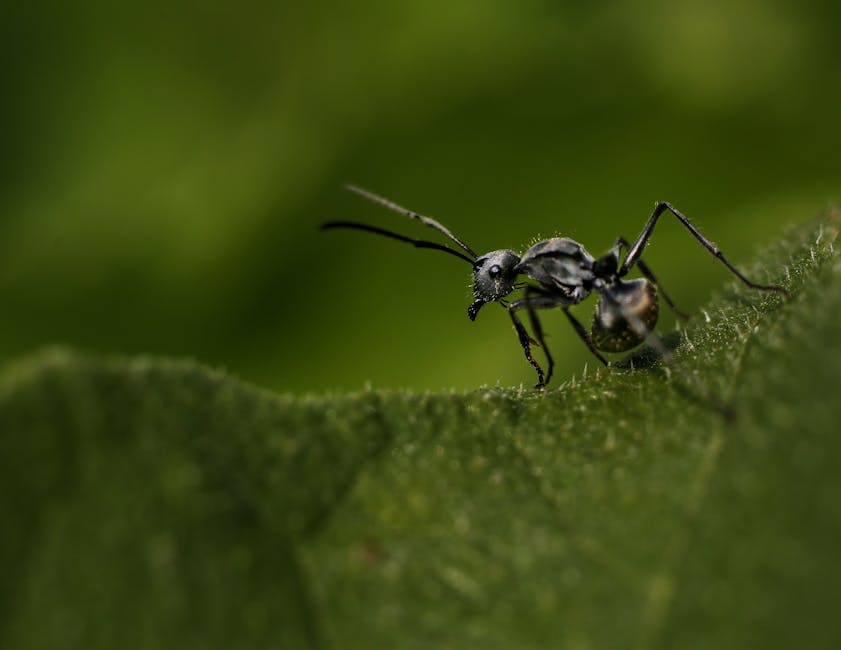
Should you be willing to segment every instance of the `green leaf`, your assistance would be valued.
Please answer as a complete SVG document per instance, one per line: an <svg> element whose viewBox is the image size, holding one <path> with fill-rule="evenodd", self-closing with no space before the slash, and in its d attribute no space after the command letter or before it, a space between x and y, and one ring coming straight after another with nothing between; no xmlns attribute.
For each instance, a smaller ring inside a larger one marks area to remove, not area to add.
<svg viewBox="0 0 841 650"><path fill-rule="evenodd" d="M0 562L0 646L10 648L220 647L345 648L647 648L839 647L837 610L841 589L841 399L841 258L833 247L841 224L841 211L791 231L747 270L752 278L781 280L793 294L787 299L730 285L672 341L681 343L667 366L637 355L623 367L591 372L548 391L494 388L462 393L418 394L374 391L320 396L272 395L196 364L153 359L105 360L53 349L8 367L0 380Z"/></svg>

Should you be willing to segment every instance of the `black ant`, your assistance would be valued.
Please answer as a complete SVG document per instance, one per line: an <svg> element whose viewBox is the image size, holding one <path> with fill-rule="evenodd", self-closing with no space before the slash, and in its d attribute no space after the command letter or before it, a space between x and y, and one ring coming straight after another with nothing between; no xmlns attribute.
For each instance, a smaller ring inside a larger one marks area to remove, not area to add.
<svg viewBox="0 0 841 650"><path fill-rule="evenodd" d="M646 340L656 324L659 312L658 281L641 257L660 216L669 211L712 254L749 288L789 295L782 286L757 284L747 278L728 261L717 247L696 228L690 220L668 203L658 202L641 233L632 245L620 235L607 253L596 259L578 242L566 237L556 237L536 242L521 256L509 249L496 250L480 256L439 222L402 207L391 201L354 185L346 185L347 189L377 204L416 220L442 233L465 253L438 243L410 238L372 225L346 221L335 221L322 224L323 229L348 228L374 233L409 243L416 247L443 251L469 263L473 269L473 301L466 312L473 321L486 303L497 302L507 309L527 359L538 375L537 389L545 387L551 378L554 366L536 310L560 307L583 342L602 363L609 365L600 352L614 353L628 351ZM570 306L580 303L593 291L600 295L590 332L569 312ZM548 365L546 375L532 355L530 346L537 342L544 350ZM517 313L523 309L527 311L536 341L529 336ZM659 292L670 308L681 317L687 317L660 287ZM523 298L509 302L504 299L515 289L525 289ZM635 265L644 278L627 280L623 279ZM624 261L620 262L622 249L628 249ZM517 282L520 275L533 282Z"/></svg>

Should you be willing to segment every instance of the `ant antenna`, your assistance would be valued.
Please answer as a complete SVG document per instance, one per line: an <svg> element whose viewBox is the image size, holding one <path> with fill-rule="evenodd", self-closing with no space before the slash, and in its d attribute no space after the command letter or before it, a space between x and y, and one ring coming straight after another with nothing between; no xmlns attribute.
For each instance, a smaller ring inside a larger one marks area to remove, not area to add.
<svg viewBox="0 0 841 650"><path fill-rule="evenodd" d="M474 251L457 237L448 229L437 221L429 217L424 216L401 206L385 198L353 184L345 184L345 189L395 212L416 220L420 221L425 225L437 230L443 234L465 251L475 260L478 256ZM374 232L386 233L377 229ZM386 236L393 236L392 233ZM404 240L405 241L416 241L414 240Z"/></svg>
<svg viewBox="0 0 841 650"><path fill-rule="evenodd" d="M334 221L321 224L321 230L327 230L340 228L349 229L353 229L378 234L411 244L418 248L424 248L438 250L448 253L461 259L468 262L471 266L475 266L474 260L459 252L439 243L430 241L413 239L385 229L370 225L356 222L340 221Z"/></svg>

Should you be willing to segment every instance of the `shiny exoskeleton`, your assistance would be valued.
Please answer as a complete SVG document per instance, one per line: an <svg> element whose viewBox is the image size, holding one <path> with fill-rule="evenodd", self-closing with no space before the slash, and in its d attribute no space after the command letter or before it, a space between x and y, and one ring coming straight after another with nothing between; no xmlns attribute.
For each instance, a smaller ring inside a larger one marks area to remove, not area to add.
<svg viewBox="0 0 841 650"><path fill-rule="evenodd" d="M618 237L608 252L596 259L579 243L563 236L538 241L521 255L509 249L496 250L480 256L439 222L414 212L361 188L349 185L347 189L387 208L421 222L445 235L464 252L433 242L411 238L371 225L346 221L335 221L323 224L323 229L344 228L366 231L396 239L418 247L443 251L466 261L473 266L473 301L468 308L468 317L474 321L483 305L496 301L507 309L526 358L538 374L537 388L543 388L551 379L554 362L546 344L541 323L537 315L538 310L560 308L584 343L601 362L608 365L601 352L614 353L628 351L645 341L653 331L659 315L658 281L640 257L660 216L669 211L712 254L724 264L742 283L753 289L788 294L781 286L755 284L737 270L723 255L687 218L666 202L658 202L638 238L631 244L622 237ZM594 293L599 294L599 299L589 332L568 309ZM548 365L546 374L533 357L531 347L535 342L542 346ZM528 315L534 339L529 335L518 314L523 309ZM672 310L685 317L660 286L659 293ZM505 298L517 289L524 289L524 297L509 302ZM644 278L624 279L634 267L638 268ZM622 261L622 251L627 251Z"/></svg>

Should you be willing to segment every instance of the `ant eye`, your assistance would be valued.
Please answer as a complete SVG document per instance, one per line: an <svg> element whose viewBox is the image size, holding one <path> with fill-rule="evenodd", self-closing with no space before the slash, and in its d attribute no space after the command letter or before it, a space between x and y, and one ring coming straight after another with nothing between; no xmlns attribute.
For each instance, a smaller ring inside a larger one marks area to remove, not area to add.
<svg viewBox="0 0 841 650"><path fill-rule="evenodd" d="M501 272L501 268L500 266L495 264L491 266L488 272L490 277L493 278L497 277Z"/></svg>

